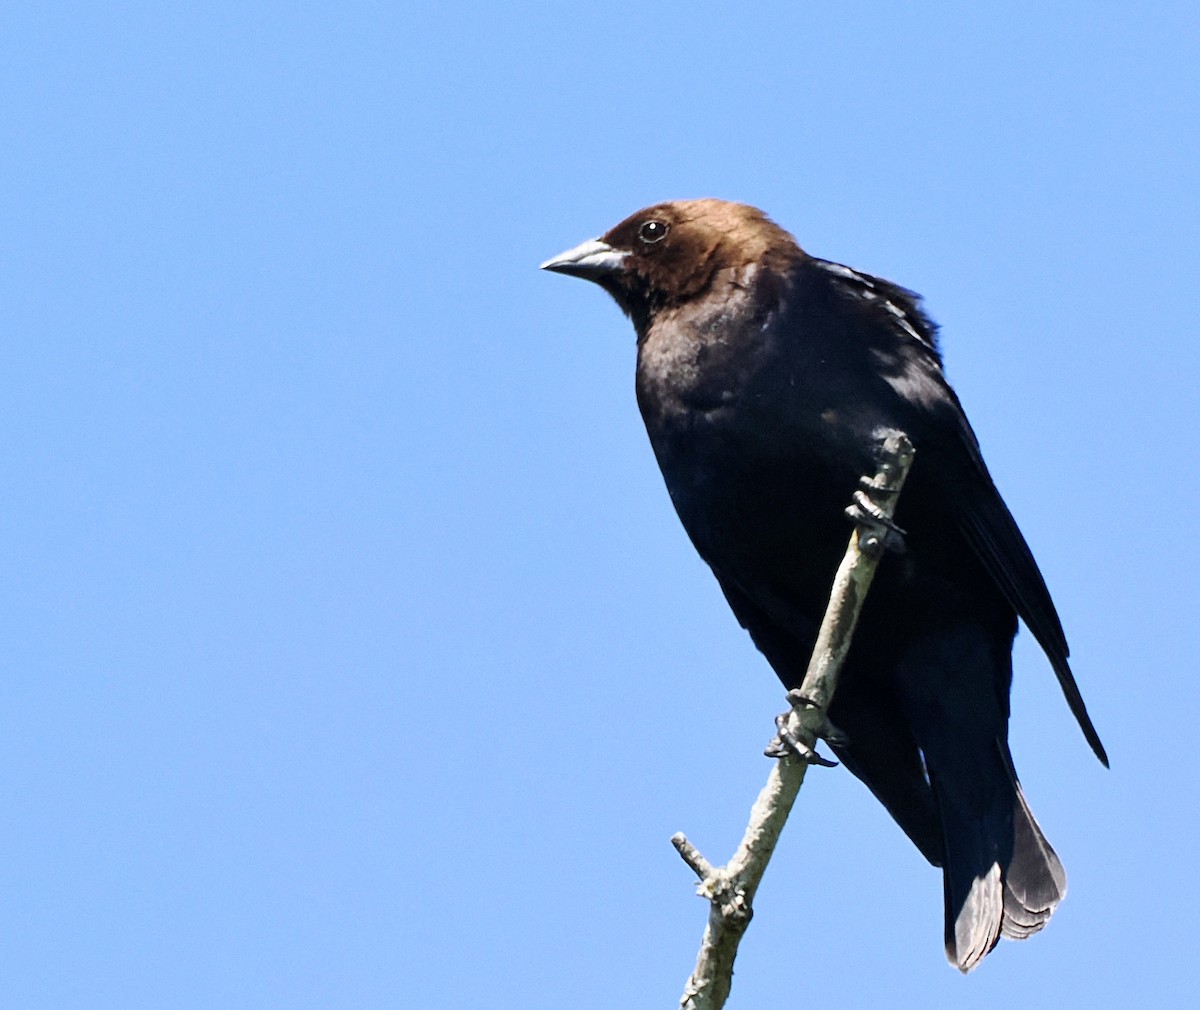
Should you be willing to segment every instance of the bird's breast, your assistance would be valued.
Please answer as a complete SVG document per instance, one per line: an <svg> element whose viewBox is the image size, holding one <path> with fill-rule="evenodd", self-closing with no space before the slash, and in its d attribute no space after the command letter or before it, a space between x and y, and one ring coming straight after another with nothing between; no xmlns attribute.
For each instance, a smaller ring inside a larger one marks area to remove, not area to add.
<svg viewBox="0 0 1200 1010"><path fill-rule="evenodd" d="M695 546L714 569L789 586L788 596L822 601L849 531L844 515L860 474L872 471L871 441L860 436L879 420L865 414L857 400L842 394L838 361L807 341L802 321L777 314L738 315L736 301L718 311L655 322L639 343L637 389L639 405L671 499Z"/></svg>

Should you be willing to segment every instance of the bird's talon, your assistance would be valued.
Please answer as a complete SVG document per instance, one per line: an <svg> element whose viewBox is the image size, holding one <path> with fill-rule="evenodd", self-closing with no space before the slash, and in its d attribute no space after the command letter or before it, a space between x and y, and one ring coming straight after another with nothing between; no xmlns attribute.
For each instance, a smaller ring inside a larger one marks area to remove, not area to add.
<svg viewBox="0 0 1200 1010"><path fill-rule="evenodd" d="M791 711L780 714L775 720L777 734L769 743L764 751L765 756L779 759L790 755L811 764L823 767L837 767L837 762L824 757L811 745L790 729ZM808 703L801 696L801 702L809 707L815 707ZM789 701L792 695L799 692L793 691L789 693ZM828 726L827 719L823 725Z"/></svg>
<svg viewBox="0 0 1200 1010"><path fill-rule="evenodd" d="M849 744L849 739L848 735L832 723L819 703L805 695L799 687L788 690L785 697L792 709L798 712L816 710L820 712L822 716L821 723L815 728L815 734L818 739L824 740L834 747L845 746ZM777 729L782 721L786 724L787 712L776 718Z"/></svg>
<svg viewBox="0 0 1200 1010"><path fill-rule="evenodd" d="M858 483L860 488L869 495L871 494L887 496L895 496L900 493L899 489L881 484L877 482L872 478L867 476L861 476Z"/></svg>
<svg viewBox="0 0 1200 1010"><path fill-rule="evenodd" d="M865 492L859 490L854 493L852 504L845 509L845 514L859 529L859 540L861 548L869 552L880 549L896 553L903 553L905 549L905 531L886 515L884 511L872 501Z"/></svg>
<svg viewBox="0 0 1200 1010"><path fill-rule="evenodd" d="M846 509L848 515L857 522L869 525L878 524L898 533L904 534L903 529L896 524L884 511L880 506L876 505L869 495L862 490L857 490L853 496L853 504Z"/></svg>
<svg viewBox="0 0 1200 1010"><path fill-rule="evenodd" d="M764 750L765 755L772 758L778 759L788 756L793 756L807 763L829 768L838 767L838 762L826 758L813 748L798 740L794 741L785 741L779 736L775 736Z"/></svg>
<svg viewBox="0 0 1200 1010"><path fill-rule="evenodd" d="M816 702L806 696L797 688L793 688L788 691L786 695L786 700L793 709L812 709L821 707Z"/></svg>

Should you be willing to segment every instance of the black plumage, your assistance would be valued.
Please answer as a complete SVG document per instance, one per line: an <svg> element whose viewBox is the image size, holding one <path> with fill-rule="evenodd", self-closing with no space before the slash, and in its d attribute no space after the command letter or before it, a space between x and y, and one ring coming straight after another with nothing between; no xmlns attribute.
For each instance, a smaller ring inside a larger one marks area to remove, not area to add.
<svg viewBox="0 0 1200 1010"><path fill-rule="evenodd" d="M585 277L603 286L631 318L637 333L637 399L668 490L689 537L716 576L734 613L787 687L799 687L849 530L843 513L861 476L873 472L879 431L898 427L916 446L916 459L895 518L905 532L905 550L884 559L866 604L828 716L841 733L829 742L844 764L869 787L929 861L944 870L947 957L964 972L976 966L1002 935L1020 939L1042 928L1065 893L1065 873L1024 801L1008 746L1011 650L1019 616L1041 644L1091 748L1106 765L1108 760L1073 679L1062 625L1030 550L993 483L958 399L944 378L935 329L915 294L891 283L809 255L758 209L715 199L662 204L636 213L604 235L544 264L550 270Z"/></svg>

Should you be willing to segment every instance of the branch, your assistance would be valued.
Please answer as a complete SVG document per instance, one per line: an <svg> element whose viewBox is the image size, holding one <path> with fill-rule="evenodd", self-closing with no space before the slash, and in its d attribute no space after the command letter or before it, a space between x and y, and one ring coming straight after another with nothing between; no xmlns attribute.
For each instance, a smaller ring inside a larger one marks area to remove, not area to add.
<svg viewBox="0 0 1200 1010"><path fill-rule="evenodd" d="M880 466L873 478L865 478L847 513L857 524L834 581L830 599L800 691L788 692L792 708L777 720L780 741L797 742L801 753L807 748L807 760L786 749L772 768L767 783L754 803L742 842L726 866L714 868L681 832L672 837L672 843L700 879L698 893L710 900L710 911L695 968L680 1000L681 1010L721 1010L729 995L737 948L752 916L752 902L815 752L815 741L821 730L863 603L883 550L899 532L891 521L897 499L912 462L914 450L903 432L887 431L879 453Z"/></svg>

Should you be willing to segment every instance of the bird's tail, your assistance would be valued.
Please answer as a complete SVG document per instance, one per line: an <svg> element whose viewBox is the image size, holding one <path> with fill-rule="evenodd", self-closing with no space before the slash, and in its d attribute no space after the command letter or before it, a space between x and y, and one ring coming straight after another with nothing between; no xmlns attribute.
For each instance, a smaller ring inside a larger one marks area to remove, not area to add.
<svg viewBox="0 0 1200 1010"><path fill-rule="evenodd" d="M984 817L961 817L951 797L941 794L936 779L932 782L942 816L944 839L945 946L948 959L964 973L976 967L1002 936L1022 940L1042 929L1067 891L1064 868L1031 813L1002 744L1009 787L997 796Z"/></svg>
<svg viewBox="0 0 1200 1010"><path fill-rule="evenodd" d="M1041 930L1049 920L1058 903L1065 897L1067 889L1065 871L1061 862L1040 828L1026 802L1019 784L1014 779L1015 801L1013 812L1013 854L1009 867L1004 873L1004 912L1001 927L1002 935L1010 939L1024 939Z"/></svg>

